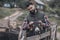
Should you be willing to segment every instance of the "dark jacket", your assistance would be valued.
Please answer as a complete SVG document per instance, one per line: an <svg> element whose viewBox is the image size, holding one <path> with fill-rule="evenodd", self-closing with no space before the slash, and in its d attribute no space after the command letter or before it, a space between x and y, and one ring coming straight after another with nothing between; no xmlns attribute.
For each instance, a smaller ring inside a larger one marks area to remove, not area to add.
<svg viewBox="0 0 60 40"><path fill-rule="evenodd" d="M30 14L26 17L25 22L26 26L25 24L24 27L25 29L27 27L27 23L28 24L32 21L33 21L35 26L39 26L38 23L40 20L44 23L45 23L45 17L44 19L45 14L42 12L37 11L36 13L35 11L35 14L28 13Z"/></svg>

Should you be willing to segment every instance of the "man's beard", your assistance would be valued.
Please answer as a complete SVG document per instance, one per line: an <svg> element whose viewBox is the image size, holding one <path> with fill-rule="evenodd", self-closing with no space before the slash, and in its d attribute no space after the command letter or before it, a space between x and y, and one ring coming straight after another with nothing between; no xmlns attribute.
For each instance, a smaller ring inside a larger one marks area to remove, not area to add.
<svg viewBox="0 0 60 40"><path fill-rule="evenodd" d="M31 11L30 12L31 15L35 15L35 10Z"/></svg>

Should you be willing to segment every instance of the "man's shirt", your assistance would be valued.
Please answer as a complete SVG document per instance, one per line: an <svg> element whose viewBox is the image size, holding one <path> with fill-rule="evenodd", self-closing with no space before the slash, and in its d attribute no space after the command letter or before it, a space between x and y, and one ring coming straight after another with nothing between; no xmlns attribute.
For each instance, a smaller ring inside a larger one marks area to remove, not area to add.
<svg viewBox="0 0 60 40"><path fill-rule="evenodd" d="M45 14L41 12L37 11L39 12L35 12L35 14L33 16L30 12L29 15L26 17L25 22L27 24L29 24L31 21L35 23L34 24L35 26L39 26L38 22L41 20L43 23L47 24L49 23L46 23L48 20L47 21L48 17L45 17ZM26 24L26 26L24 28L28 26Z"/></svg>

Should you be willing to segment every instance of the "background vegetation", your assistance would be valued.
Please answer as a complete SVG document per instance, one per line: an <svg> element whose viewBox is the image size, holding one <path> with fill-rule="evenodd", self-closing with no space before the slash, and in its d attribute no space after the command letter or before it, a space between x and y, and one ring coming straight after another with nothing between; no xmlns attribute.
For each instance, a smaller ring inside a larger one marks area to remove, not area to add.
<svg viewBox="0 0 60 40"><path fill-rule="evenodd" d="M1 8L0 6L0 19L10 15L13 14L16 10L15 9L5 8Z"/></svg>

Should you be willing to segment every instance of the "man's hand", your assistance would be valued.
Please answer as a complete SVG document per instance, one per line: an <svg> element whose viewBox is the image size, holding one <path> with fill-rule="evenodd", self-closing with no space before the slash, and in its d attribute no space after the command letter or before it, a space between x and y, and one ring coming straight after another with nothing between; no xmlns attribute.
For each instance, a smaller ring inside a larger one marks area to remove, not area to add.
<svg viewBox="0 0 60 40"><path fill-rule="evenodd" d="M39 22L41 26L45 26L45 22L44 24L41 20Z"/></svg>
<svg viewBox="0 0 60 40"><path fill-rule="evenodd" d="M31 25L35 22L32 21L28 24Z"/></svg>
<svg viewBox="0 0 60 40"><path fill-rule="evenodd" d="M39 21L40 25L43 26L50 26L50 24L43 23L42 21Z"/></svg>
<svg viewBox="0 0 60 40"><path fill-rule="evenodd" d="M33 28L33 23L35 22L31 21L29 24L29 28Z"/></svg>
<svg viewBox="0 0 60 40"><path fill-rule="evenodd" d="M41 19L39 22L40 23L42 23Z"/></svg>

